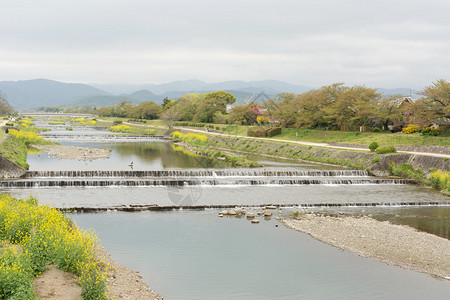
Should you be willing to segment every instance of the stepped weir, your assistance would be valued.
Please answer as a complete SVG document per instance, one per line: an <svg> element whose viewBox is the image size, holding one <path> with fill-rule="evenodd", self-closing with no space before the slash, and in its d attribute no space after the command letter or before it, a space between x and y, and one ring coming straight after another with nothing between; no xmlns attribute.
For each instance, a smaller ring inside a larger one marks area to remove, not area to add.
<svg viewBox="0 0 450 300"><path fill-rule="evenodd" d="M366 171L358 170L285 170L279 171L261 170L149 170L147 171L28 171L24 179L16 180L7 180L0 183L0 188L39 188L62 187L136 187L169 186L179 187L188 186L268 186L274 185L278 186L291 185L348 185L411 184L416 182L410 180L400 179L378 178L371 177Z"/></svg>

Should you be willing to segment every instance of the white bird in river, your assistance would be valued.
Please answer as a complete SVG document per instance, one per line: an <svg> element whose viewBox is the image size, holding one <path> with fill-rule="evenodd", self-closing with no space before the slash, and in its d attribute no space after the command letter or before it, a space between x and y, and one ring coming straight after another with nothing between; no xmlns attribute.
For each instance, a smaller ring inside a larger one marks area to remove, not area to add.
<svg viewBox="0 0 450 300"><path fill-rule="evenodd" d="M133 165L133 161L128 165L132 167Z"/></svg>
<svg viewBox="0 0 450 300"><path fill-rule="evenodd" d="M85 158L87 156L88 150L86 149L84 153Z"/></svg>

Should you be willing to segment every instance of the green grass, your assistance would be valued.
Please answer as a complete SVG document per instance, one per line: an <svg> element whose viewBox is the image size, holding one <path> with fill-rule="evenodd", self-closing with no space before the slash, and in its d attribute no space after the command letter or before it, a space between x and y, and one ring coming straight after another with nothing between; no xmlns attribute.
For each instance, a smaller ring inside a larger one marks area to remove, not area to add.
<svg viewBox="0 0 450 300"><path fill-rule="evenodd" d="M16 163L27 170L29 166L26 161L27 157L27 148L25 142L24 142L13 136L9 135L4 141L4 142L0 144L0 154L6 158Z"/></svg>
<svg viewBox="0 0 450 300"><path fill-rule="evenodd" d="M283 127L282 134L275 137L277 139L296 140L296 132L298 132L298 141L317 142L322 142L326 143L335 142L359 144L368 145L374 141L377 141L379 145L431 145L450 146L450 137L446 136L426 136L419 133L415 134L391 133L360 132L338 131L331 131L315 129L306 129L284 128Z"/></svg>
<svg viewBox="0 0 450 300"><path fill-rule="evenodd" d="M387 145L431 145L450 146L450 136L427 136L419 133L413 134L394 133L384 132L363 132L341 131L332 131L317 129L305 129L283 128L281 134L272 138L293 141L299 141L321 143L330 143L335 142L355 144L368 145L374 141L377 141L380 146ZM236 125L228 125L224 131L228 134L246 136L248 126ZM296 137L296 132L299 135Z"/></svg>

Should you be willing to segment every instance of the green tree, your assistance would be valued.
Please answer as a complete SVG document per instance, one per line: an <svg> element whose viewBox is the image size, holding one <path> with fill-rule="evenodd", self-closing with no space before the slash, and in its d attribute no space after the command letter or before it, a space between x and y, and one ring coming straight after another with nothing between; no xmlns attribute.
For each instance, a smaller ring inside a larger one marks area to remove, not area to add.
<svg viewBox="0 0 450 300"><path fill-rule="evenodd" d="M450 83L442 79L440 79L433 83L432 85L428 86L420 93L423 97L415 102L413 106L414 114L414 118L416 119L416 123L426 126L431 123L440 121L441 123L444 122L450 118Z"/></svg>
<svg viewBox="0 0 450 300"><path fill-rule="evenodd" d="M9 114L14 112L14 108L11 106L6 98L2 93L0 90L0 114Z"/></svg>

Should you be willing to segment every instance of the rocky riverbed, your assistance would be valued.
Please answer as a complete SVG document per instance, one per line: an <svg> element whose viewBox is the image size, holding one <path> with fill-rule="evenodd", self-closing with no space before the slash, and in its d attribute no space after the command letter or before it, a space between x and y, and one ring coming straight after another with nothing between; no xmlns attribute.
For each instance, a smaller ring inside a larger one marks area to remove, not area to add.
<svg viewBox="0 0 450 300"><path fill-rule="evenodd" d="M81 147L58 145L34 145L32 146L60 159L67 159L90 160L108 158L110 157L111 151L110 149L101 149L95 148Z"/></svg>
<svg viewBox="0 0 450 300"><path fill-rule="evenodd" d="M289 228L306 233L319 240L331 245L367 258L373 258L385 263L428 274L433 276L450 280L450 241L446 239L427 233L418 231L411 227L392 224L388 222L381 222L368 217L337 217L310 213L306 213L294 218L285 219L281 221Z"/></svg>

